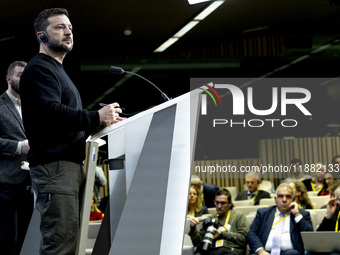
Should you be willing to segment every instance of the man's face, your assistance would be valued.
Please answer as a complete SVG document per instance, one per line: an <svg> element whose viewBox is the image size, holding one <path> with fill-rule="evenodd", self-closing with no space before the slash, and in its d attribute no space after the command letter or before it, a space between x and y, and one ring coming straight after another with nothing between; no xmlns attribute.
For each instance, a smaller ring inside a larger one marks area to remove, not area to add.
<svg viewBox="0 0 340 255"><path fill-rule="evenodd" d="M252 193L256 191L257 191L258 187L258 184L259 180L255 178L245 178L247 187L250 192Z"/></svg>
<svg viewBox="0 0 340 255"><path fill-rule="evenodd" d="M16 93L20 94L19 87L19 83L21 75L24 69L24 67L18 66L16 66L14 70L13 75L8 75L7 74L6 79L8 83L11 87Z"/></svg>
<svg viewBox="0 0 340 255"><path fill-rule="evenodd" d="M280 212L284 214L290 211L290 205L293 201L293 194L292 189L291 189L288 187L282 186L284 187L280 187L277 192L277 196L275 198L276 205Z"/></svg>
<svg viewBox="0 0 340 255"><path fill-rule="evenodd" d="M48 37L48 42L46 43L50 49L51 49L56 52L65 53L66 53L72 50L73 46L73 42L72 25L69 19L66 15L57 15L48 18L49 24L46 29Z"/></svg>
<svg viewBox="0 0 340 255"><path fill-rule="evenodd" d="M219 195L221 196L215 196L215 201L214 201L216 209L217 214L219 214L219 216L223 216L227 214L231 205L231 201L229 204L228 200L228 196L224 195Z"/></svg>

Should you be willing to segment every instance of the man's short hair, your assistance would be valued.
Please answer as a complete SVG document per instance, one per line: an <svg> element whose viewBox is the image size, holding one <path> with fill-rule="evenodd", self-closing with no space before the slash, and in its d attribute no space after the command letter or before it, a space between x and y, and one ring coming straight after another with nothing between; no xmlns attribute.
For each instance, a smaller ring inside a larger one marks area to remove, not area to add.
<svg viewBox="0 0 340 255"><path fill-rule="evenodd" d="M191 180L191 184L194 185L201 185L202 184L202 180L196 175L192 175Z"/></svg>
<svg viewBox="0 0 340 255"><path fill-rule="evenodd" d="M23 61L16 61L12 63L11 63L8 68L7 71L7 75L13 76L12 75L14 74L14 70L16 66L25 67L26 67L27 63Z"/></svg>
<svg viewBox="0 0 340 255"><path fill-rule="evenodd" d="M69 18L69 14L67 10L62 8L52 8L50 9L46 9L40 12L34 22L34 28L35 34L38 32L42 31L46 32L46 29L49 24L48 18L53 16L60 15L65 15Z"/></svg>
<svg viewBox="0 0 340 255"><path fill-rule="evenodd" d="M276 190L276 193L275 194L277 198L278 194L278 190L283 187L285 187L291 190L292 192L292 198L296 197L295 196L295 193L292 187L287 183L283 183L279 185Z"/></svg>
<svg viewBox="0 0 340 255"><path fill-rule="evenodd" d="M232 199L231 194L229 190L225 188L221 188L215 193L215 197L217 196L226 195L228 198L228 202L232 201Z"/></svg>

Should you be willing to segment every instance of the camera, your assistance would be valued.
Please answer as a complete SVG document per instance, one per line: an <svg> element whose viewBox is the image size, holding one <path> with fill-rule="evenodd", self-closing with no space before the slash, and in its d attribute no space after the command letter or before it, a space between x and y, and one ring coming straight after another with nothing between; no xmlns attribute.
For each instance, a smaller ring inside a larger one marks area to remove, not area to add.
<svg viewBox="0 0 340 255"><path fill-rule="evenodd" d="M202 245L201 249L203 253L209 251L212 245L214 234L214 228L218 228L218 223L215 218L211 219L207 218L209 219L205 219L202 224L202 228L206 230L206 232L202 241Z"/></svg>

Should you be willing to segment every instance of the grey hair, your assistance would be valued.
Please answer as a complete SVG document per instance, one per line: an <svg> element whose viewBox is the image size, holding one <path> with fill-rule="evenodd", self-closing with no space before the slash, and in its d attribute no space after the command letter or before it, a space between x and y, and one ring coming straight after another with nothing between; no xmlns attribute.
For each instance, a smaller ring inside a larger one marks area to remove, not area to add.
<svg viewBox="0 0 340 255"><path fill-rule="evenodd" d="M275 195L276 195L276 198L278 196L278 192L279 188L285 187L290 189L292 192L293 199L295 197L295 193L292 187L287 183L283 183L281 184L277 187Z"/></svg>

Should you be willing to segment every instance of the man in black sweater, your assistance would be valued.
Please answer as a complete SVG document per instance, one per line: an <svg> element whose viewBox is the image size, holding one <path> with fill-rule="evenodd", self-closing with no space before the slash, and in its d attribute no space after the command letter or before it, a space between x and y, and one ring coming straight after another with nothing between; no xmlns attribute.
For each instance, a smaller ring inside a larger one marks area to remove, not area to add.
<svg viewBox="0 0 340 255"><path fill-rule="evenodd" d="M69 19L67 10L59 8L53 8L42 11L37 17L34 23L35 33L40 44L39 53L29 61L21 77L20 85L23 120L27 137L30 142L30 150L28 156L31 172L32 184L37 196L36 208L41 212L41 226L42 240L40 250L40 254L60 255L65 254L75 254L79 229L79 198L83 192L81 188L85 178L83 167L83 161L85 157L85 143L88 136L102 123L107 121L113 124L122 120L119 114L121 110L117 102L104 107L97 111L89 111L82 109L82 104L78 90L63 69L63 60L66 55L73 47L72 25Z"/></svg>

